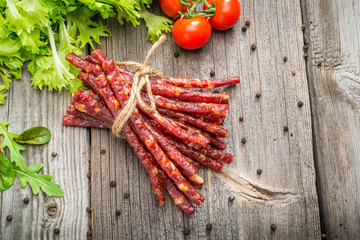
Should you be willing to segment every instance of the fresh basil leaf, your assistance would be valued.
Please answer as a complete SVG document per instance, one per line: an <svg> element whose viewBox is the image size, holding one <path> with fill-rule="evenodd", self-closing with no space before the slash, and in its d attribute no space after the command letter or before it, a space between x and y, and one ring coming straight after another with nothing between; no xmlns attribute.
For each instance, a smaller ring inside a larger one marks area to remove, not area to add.
<svg viewBox="0 0 360 240"><path fill-rule="evenodd" d="M51 133L50 130L44 127L35 127L27 130L22 133L17 137L14 138L14 140L18 143L28 144L33 145L39 145L44 144L50 141L51 137Z"/></svg>
<svg viewBox="0 0 360 240"><path fill-rule="evenodd" d="M13 185L15 177L15 173L13 167L11 163L1 151L0 149L0 191L0 192L8 189Z"/></svg>

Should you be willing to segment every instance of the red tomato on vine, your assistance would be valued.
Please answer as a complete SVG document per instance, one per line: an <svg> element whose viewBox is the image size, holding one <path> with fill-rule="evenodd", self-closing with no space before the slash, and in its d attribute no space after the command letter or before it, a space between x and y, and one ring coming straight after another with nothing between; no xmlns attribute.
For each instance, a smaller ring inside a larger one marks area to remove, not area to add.
<svg viewBox="0 0 360 240"><path fill-rule="evenodd" d="M199 15L191 18L185 18L179 19L175 22L172 33L174 39L177 44L181 47L185 49L192 50L200 48L205 45L208 41L211 35L211 26L206 17L202 16L203 15Z"/></svg>
<svg viewBox="0 0 360 240"><path fill-rule="evenodd" d="M174 18L177 16L179 11L183 11L184 7L184 5L179 2L181 1L177 0L159 0L160 6L163 12L168 16L172 18ZM190 4L187 8L188 9L192 6L193 2L194 1L189 1L189 5Z"/></svg>
<svg viewBox="0 0 360 240"><path fill-rule="evenodd" d="M241 8L240 3L236 0L207 0L210 5L213 1L215 4L216 10L214 15L211 17L209 21L212 27L217 30L226 30L234 26L238 20L240 16ZM206 10L207 8L205 4L204 5L203 9Z"/></svg>

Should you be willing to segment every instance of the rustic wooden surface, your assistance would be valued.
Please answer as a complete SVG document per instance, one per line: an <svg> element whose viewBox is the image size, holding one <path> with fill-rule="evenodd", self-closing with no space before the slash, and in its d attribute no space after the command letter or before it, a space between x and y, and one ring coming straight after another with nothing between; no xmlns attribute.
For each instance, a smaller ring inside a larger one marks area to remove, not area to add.
<svg viewBox="0 0 360 240"><path fill-rule="evenodd" d="M90 169L87 159L90 155L90 147L89 130L80 128L68 128L61 125L62 116L65 112L65 106L70 103L70 95L64 92L61 94L37 91L32 88L29 80L31 75L26 71L21 81L14 81L5 106L0 106L0 122L8 121L12 122L8 130L12 132L19 133L28 128L38 126L46 126L52 131L52 140L45 146L25 146L27 151L23 152L27 166L32 166L44 162L43 174L52 174L55 182L60 184L66 193L63 198L48 197L41 192L35 197L28 185L25 189L21 189L18 179L16 179L14 185L7 191L0 193L0 239L54 239L83 239L84 234L89 230L89 219L86 213L86 208L90 202L89 181L85 175ZM29 205L22 202L25 196L30 199ZM5 221L8 214L13 216L12 222ZM60 235L54 235L54 229L60 228ZM57 157L51 157L52 152L58 152Z"/></svg>
<svg viewBox="0 0 360 240"><path fill-rule="evenodd" d="M209 43L200 50L192 52L181 50L170 38L156 53L152 60L151 64L168 76L209 78L210 71L215 69L216 77L239 75L242 80L241 85L224 88L231 96L231 110L225 124L232 134L227 140L229 146L227 150L235 155L235 163L225 167L223 172L219 174L209 170L200 170L205 180L204 188L201 192L208 200L191 216L185 216L168 197L164 207L157 206L151 193L150 184L146 173L129 146L122 140L115 139L105 130L91 130L92 175L91 186L91 205L93 209L93 238L98 239L184 239L268 239L272 238L285 239L307 238L311 239L320 237L320 229L313 161L310 108L305 63L303 56L303 34L301 30L301 5L284 0L270 3L270 1L254 3L250 1L244 1L241 19L234 29L224 32L214 32ZM112 59L142 61L151 45L146 40L146 29L142 26L135 31L131 26L120 27L115 20L107 22L113 33L112 37L107 39L100 48ZM246 20L251 20L251 25L246 33L240 30ZM206 231L206 223L212 223L213 231ZM185 237L181 231L186 227L191 233ZM274 222L278 226L275 232L271 231L270 227ZM231 194L235 197L235 201L231 203L227 200ZM116 181L116 188L110 188L110 181ZM257 45L255 52L250 49L251 43ZM297 106L298 100L304 102L302 109ZM258 167L264 171L260 176L256 174ZM289 132L283 132L283 126L289 126ZM115 213L116 208L122 212L118 218ZM176 50L181 54L178 58L173 57ZM243 136L247 139L246 144L240 143ZM255 97L257 91L261 93L260 99ZM244 122L239 121L240 115L244 115ZM124 193L128 193L131 197L124 199ZM283 56L288 56L288 61L284 63ZM100 150L105 150L107 154L100 154Z"/></svg>
<svg viewBox="0 0 360 240"><path fill-rule="evenodd" d="M360 231L360 216L359 212L360 200L360 179L359 175L360 167L360 63L360 2L356 0L344 1L331 0L327 1L315 0L317 1L304 1L305 14L308 27L306 34L306 39L309 43L310 58L308 62L308 73L312 106L313 120L313 133L316 153L315 157L318 176L318 185L322 224L322 231L331 239L358 239Z"/></svg>
<svg viewBox="0 0 360 240"><path fill-rule="evenodd" d="M94 239L319 239L321 232L326 233L329 239L356 239L359 233L359 179L356 175L359 170L359 116L360 4L356 1L289 1L285 0L269 1L241 0L242 12L240 20L234 28L225 32L214 31L208 44L200 50L191 52L180 49L173 41L170 34L168 39L152 58L151 64L168 76L210 78L209 73L213 69L218 77L240 75L241 85L223 88L231 97L231 111L224 125L232 132L226 140L229 145L227 151L235 154L235 160L220 173L205 169L199 169L205 181L202 192L206 200L191 217L183 214L167 195L164 207L157 206L145 171L132 150L124 140L115 138L106 130L65 127L61 125L61 118L70 102L70 95L36 91L30 87L29 73L25 72L23 80L14 82L6 106L0 106L0 121L12 120L9 130L19 132L25 128L40 125L48 126L53 134L52 142L42 147L28 147L25 153L28 165L44 162L44 173L54 174L54 180L65 189L64 198L47 197L42 193L34 197L29 188L22 190L17 180L12 189L0 194L0 239L85 239L90 229ZM115 20L107 22L113 33L112 37L103 40L101 47L111 59L142 61L151 45L146 39L146 27L121 26ZM308 62L304 58L304 40L309 45ZM252 23L245 33L240 30L247 19ZM30 205L24 205L22 199L26 196L30 198ZM304 35L300 27L303 22L308 25ZM213 225L212 231L205 230L207 222ZM14 217L11 223L5 220L9 213ZM53 235L54 228L60 228L60 235ZM90 215L85 210L90 204L93 210ZM276 232L270 230L271 224L277 224ZM185 237L182 231L189 228L190 234ZM110 188L110 181L116 181L116 187ZM59 152L56 158L51 157L52 151ZM233 203L228 201L229 195L235 196ZM153 11L160 14L159 7L155 5ZM297 105L300 100L305 104L301 109ZM56 207L56 216L48 216ZM121 216L115 216L115 210L121 210ZM173 57L176 50L181 54L178 58ZM258 168L264 170L260 176L256 172ZM256 51L250 49L251 44L256 44ZM315 166L317 175L317 190L315 184ZM91 171L91 181L85 175ZM288 132L283 131L284 126L290 127ZM257 92L262 93L260 98L255 97ZM245 136L246 144L240 143ZM285 55L289 61L282 61ZM238 121L241 115L245 121ZM130 198L123 198L126 192Z"/></svg>

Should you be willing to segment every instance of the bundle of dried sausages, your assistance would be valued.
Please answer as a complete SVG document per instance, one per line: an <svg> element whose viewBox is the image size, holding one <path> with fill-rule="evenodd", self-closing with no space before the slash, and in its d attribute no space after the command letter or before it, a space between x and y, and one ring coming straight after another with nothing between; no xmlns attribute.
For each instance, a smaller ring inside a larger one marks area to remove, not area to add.
<svg viewBox="0 0 360 240"><path fill-rule="evenodd" d="M205 199L195 188L202 189L203 179L196 171L201 164L217 171L221 171L223 163L230 164L233 160L233 155L223 152L227 144L222 140L229 132L220 125L223 121L229 109L228 101L229 97L226 93L209 93L190 90L185 88L203 88L208 89L240 83L239 77L233 77L209 80L150 77L151 85L157 110L153 112L142 109L139 105L123 128L121 132L135 152L148 174L156 200L160 206L164 204L165 198L163 186L176 204L187 214L192 214L195 210L189 199L199 206ZM73 94L72 107L67 108L63 121L63 125L104 128L111 128L116 117L129 100L134 74L126 69L118 67L112 60L108 60L104 53L100 50L94 50L93 56L89 56L84 60L72 53L65 58L74 65L82 70L78 76L90 90L81 89ZM144 91L143 100L149 102L148 96Z"/></svg>

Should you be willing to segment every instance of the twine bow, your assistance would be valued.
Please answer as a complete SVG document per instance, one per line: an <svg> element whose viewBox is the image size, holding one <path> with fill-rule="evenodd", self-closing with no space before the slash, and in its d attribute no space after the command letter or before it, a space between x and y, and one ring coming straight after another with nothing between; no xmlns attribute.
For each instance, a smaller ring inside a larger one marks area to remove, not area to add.
<svg viewBox="0 0 360 240"><path fill-rule="evenodd" d="M155 103L151 89L151 85L149 77L150 75L154 75L160 77L164 76L162 74L148 65L150 57L161 44L166 40L166 36L162 35L156 43L152 47L148 52L143 64L131 61L121 62L114 62L119 66L131 66L136 67L133 81L129 99L126 105L120 113L116 118L112 127L112 131L115 136L121 137L121 133L122 129L128 120L136 109L137 104L139 104L141 108L145 109L147 111L154 112L156 109ZM144 86L146 87L146 92L150 101L150 105L145 104L141 96L141 92Z"/></svg>

